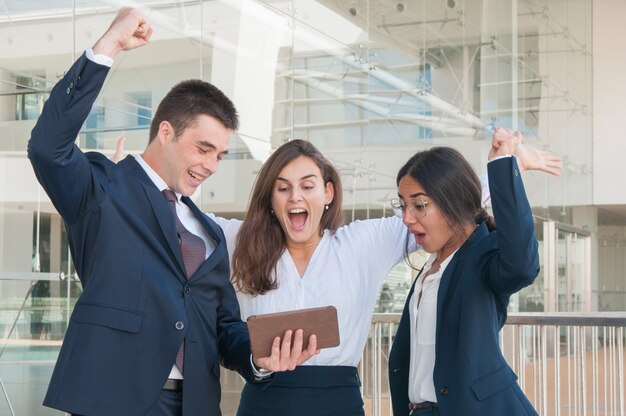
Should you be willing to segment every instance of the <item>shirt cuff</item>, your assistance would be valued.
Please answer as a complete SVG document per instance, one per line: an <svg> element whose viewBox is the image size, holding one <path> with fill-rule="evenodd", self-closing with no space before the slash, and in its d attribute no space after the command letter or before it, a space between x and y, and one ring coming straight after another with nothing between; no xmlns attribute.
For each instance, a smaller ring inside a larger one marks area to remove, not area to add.
<svg viewBox="0 0 626 416"><path fill-rule="evenodd" d="M505 155L496 156L489 160L488 163L492 163L491 162L504 158L511 157L513 156L509 154L505 154Z"/></svg>
<svg viewBox="0 0 626 416"><path fill-rule="evenodd" d="M254 363L252 353L250 356L250 361L253 371L254 376L257 381L265 379L271 376L274 372L262 368L258 369Z"/></svg>
<svg viewBox="0 0 626 416"><path fill-rule="evenodd" d="M92 48L88 48L85 53L87 58L93 62L104 66L111 67L113 63L113 59L106 55L102 54L94 54L93 50Z"/></svg>

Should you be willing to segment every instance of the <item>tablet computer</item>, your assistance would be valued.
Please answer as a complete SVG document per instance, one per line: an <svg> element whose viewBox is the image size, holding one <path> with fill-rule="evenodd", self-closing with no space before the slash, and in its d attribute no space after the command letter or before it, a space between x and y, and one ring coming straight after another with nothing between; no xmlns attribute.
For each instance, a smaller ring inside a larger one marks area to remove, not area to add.
<svg viewBox="0 0 626 416"><path fill-rule="evenodd" d="M320 307L266 314L248 316L247 322L250 336L252 354L256 357L266 357L271 355L271 348L274 338L278 336L282 338L286 330L290 329L294 331L298 329L303 329L303 350L307 348L310 335L315 334L317 338L317 349L335 347L340 344L337 315L337 309L333 306Z"/></svg>

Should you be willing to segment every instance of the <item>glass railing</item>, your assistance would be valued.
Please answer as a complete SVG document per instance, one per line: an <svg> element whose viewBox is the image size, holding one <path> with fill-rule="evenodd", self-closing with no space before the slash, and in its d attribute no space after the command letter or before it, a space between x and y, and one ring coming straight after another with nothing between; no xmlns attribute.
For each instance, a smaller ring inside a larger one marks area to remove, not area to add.
<svg viewBox="0 0 626 416"><path fill-rule="evenodd" d="M518 382L541 416L626 416L625 376L626 312L604 313L525 313L509 315L507 322L500 334L501 345L505 358L519 377ZM363 383L363 393L367 415L374 416L392 415L387 376L387 363L393 335L399 322L400 314L375 314L372 321L371 335L365 350L360 369Z"/></svg>
<svg viewBox="0 0 626 416"><path fill-rule="evenodd" d="M505 357L519 377L518 382L542 416L626 416L625 375L626 312L580 314L560 313L511 314L501 334L501 343ZM32 273L0 278L0 293L3 297L0 313L0 332L3 336L0 345L0 415L23 416L58 415L63 413L41 406L67 325L67 321L81 287L75 279L53 274ZM374 314L370 335L359 368L365 405L365 414L369 416L386 416L392 414L389 394L387 372L388 356L400 316L396 313ZM222 371L222 411L225 416L235 415L243 382L240 376L230 371Z"/></svg>
<svg viewBox="0 0 626 416"><path fill-rule="evenodd" d="M79 282L72 276L68 277L62 273L18 273L2 272L0 276L0 295L2 299L0 306L0 333L2 337L0 343L0 415L24 415L33 416L62 414L57 411L43 407L42 403L49 381L67 326L68 320L77 298L81 291Z"/></svg>

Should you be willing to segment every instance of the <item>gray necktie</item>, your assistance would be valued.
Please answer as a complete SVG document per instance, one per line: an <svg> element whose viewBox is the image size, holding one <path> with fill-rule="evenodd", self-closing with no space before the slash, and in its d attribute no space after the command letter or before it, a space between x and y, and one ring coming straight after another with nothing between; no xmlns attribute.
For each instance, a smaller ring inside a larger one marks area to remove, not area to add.
<svg viewBox="0 0 626 416"><path fill-rule="evenodd" d="M162 191L169 204L174 216L176 224L176 229L188 280L205 260L206 252L206 246L204 242L201 238L187 230L182 223L179 218L176 211L176 195L172 190L166 189ZM176 365L181 372L183 372L184 352L184 341L181 345L176 357Z"/></svg>

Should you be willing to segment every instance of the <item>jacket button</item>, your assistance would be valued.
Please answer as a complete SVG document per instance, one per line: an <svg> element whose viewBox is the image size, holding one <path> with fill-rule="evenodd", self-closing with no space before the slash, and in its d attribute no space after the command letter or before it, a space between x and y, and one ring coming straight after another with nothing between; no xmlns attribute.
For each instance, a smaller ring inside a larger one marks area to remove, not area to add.
<svg viewBox="0 0 626 416"><path fill-rule="evenodd" d="M448 388L446 387L442 387L440 390L441 395L445 397L446 396L448 395Z"/></svg>
<svg viewBox="0 0 626 416"><path fill-rule="evenodd" d="M186 293L190 293L190 287L187 283L184 287L184 292Z"/></svg>
<svg viewBox="0 0 626 416"><path fill-rule="evenodd" d="M177 321L175 324L175 328L178 330L182 330L184 327L184 323L180 321Z"/></svg>

